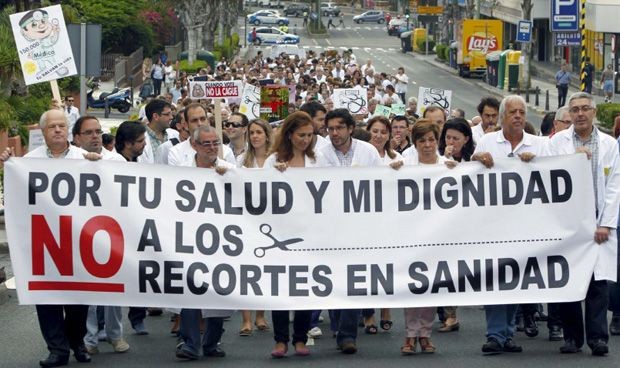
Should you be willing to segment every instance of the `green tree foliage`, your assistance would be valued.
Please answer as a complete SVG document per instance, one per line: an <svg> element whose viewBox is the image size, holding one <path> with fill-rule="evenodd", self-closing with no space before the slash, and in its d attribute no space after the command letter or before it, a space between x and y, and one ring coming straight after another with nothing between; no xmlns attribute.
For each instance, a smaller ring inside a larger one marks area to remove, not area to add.
<svg viewBox="0 0 620 368"><path fill-rule="evenodd" d="M612 129L614 124L614 119L616 115L620 114L620 103L602 103L597 105L597 119L601 125L608 129Z"/></svg>

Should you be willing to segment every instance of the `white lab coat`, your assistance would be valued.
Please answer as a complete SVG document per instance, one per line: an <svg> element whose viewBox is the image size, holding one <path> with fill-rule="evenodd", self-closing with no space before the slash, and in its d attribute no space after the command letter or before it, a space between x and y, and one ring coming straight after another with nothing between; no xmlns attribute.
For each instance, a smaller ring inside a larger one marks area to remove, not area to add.
<svg viewBox="0 0 620 368"><path fill-rule="evenodd" d="M352 161L351 166L385 166L375 147L366 142L352 138L356 145L355 148ZM324 156L329 166L341 166L332 143L322 147L319 152Z"/></svg>
<svg viewBox="0 0 620 368"><path fill-rule="evenodd" d="M598 166L596 170L597 178L597 204L598 212L597 225L611 228L609 239L606 243L600 244L598 258L595 266L594 275L596 280L607 280L616 281L617 275L617 253L618 249L616 231L612 230L617 227L620 202L620 173L618 166L620 157L616 140L598 130L599 144ZM549 140L548 149L550 155L575 154L575 148L573 142L574 126L556 134ZM594 235L594 228L591 235Z"/></svg>

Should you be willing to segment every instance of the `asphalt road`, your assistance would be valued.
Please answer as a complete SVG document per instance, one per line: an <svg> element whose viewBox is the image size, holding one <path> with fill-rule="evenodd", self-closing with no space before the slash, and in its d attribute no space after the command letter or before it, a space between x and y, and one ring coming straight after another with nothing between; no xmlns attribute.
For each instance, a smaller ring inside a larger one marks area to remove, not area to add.
<svg viewBox="0 0 620 368"><path fill-rule="evenodd" d="M463 109L469 119L478 114L476 108L481 98L491 93L479 87L476 82L480 82L480 79L465 79L443 69L435 66L426 61L435 58L413 53L402 54L400 41L398 37L388 35L386 25L373 23L355 24L352 20L353 15L345 13L344 21L345 27L329 28L329 37L311 37L301 26L303 22L301 18L290 18L290 33L296 32L301 38L300 47L320 52L332 48L341 51L351 48L359 63L363 64L370 58L377 72L385 72L389 74L395 74L399 66L403 66L410 81L406 97L418 97L419 87L439 88L452 91L452 99L451 106ZM527 120L539 128L542 116L533 111L528 111ZM261 46L249 51L249 56L255 55L256 50L268 48L270 46ZM496 97L501 98L498 90ZM339 24L336 18L333 23Z"/></svg>

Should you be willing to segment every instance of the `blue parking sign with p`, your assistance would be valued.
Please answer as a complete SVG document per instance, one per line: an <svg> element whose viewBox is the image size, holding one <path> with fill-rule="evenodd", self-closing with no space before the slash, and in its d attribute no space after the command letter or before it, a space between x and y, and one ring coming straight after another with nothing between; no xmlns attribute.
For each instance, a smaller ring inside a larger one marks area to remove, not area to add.
<svg viewBox="0 0 620 368"><path fill-rule="evenodd" d="M579 30L579 17L580 13L579 8L580 4L580 0L551 0L551 32L575 32Z"/></svg>

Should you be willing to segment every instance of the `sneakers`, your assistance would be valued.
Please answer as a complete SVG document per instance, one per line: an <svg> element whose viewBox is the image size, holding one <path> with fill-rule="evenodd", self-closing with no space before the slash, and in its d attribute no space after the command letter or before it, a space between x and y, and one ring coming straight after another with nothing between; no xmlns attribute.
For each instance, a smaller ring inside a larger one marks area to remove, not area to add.
<svg viewBox="0 0 620 368"><path fill-rule="evenodd" d="M323 334L321 329L317 326L309 330L307 334L309 338L310 337L316 339L316 338L320 338Z"/></svg>
<svg viewBox="0 0 620 368"><path fill-rule="evenodd" d="M109 340L109 342L112 346L114 350L114 352L118 353L122 353L128 351L130 347L128 343L125 340L121 338L122 339L114 340Z"/></svg>
<svg viewBox="0 0 620 368"><path fill-rule="evenodd" d="M570 354L577 353L581 351L581 348L577 346L575 341L572 339L567 339L566 341L565 339L565 344L561 347L559 349L561 354Z"/></svg>

